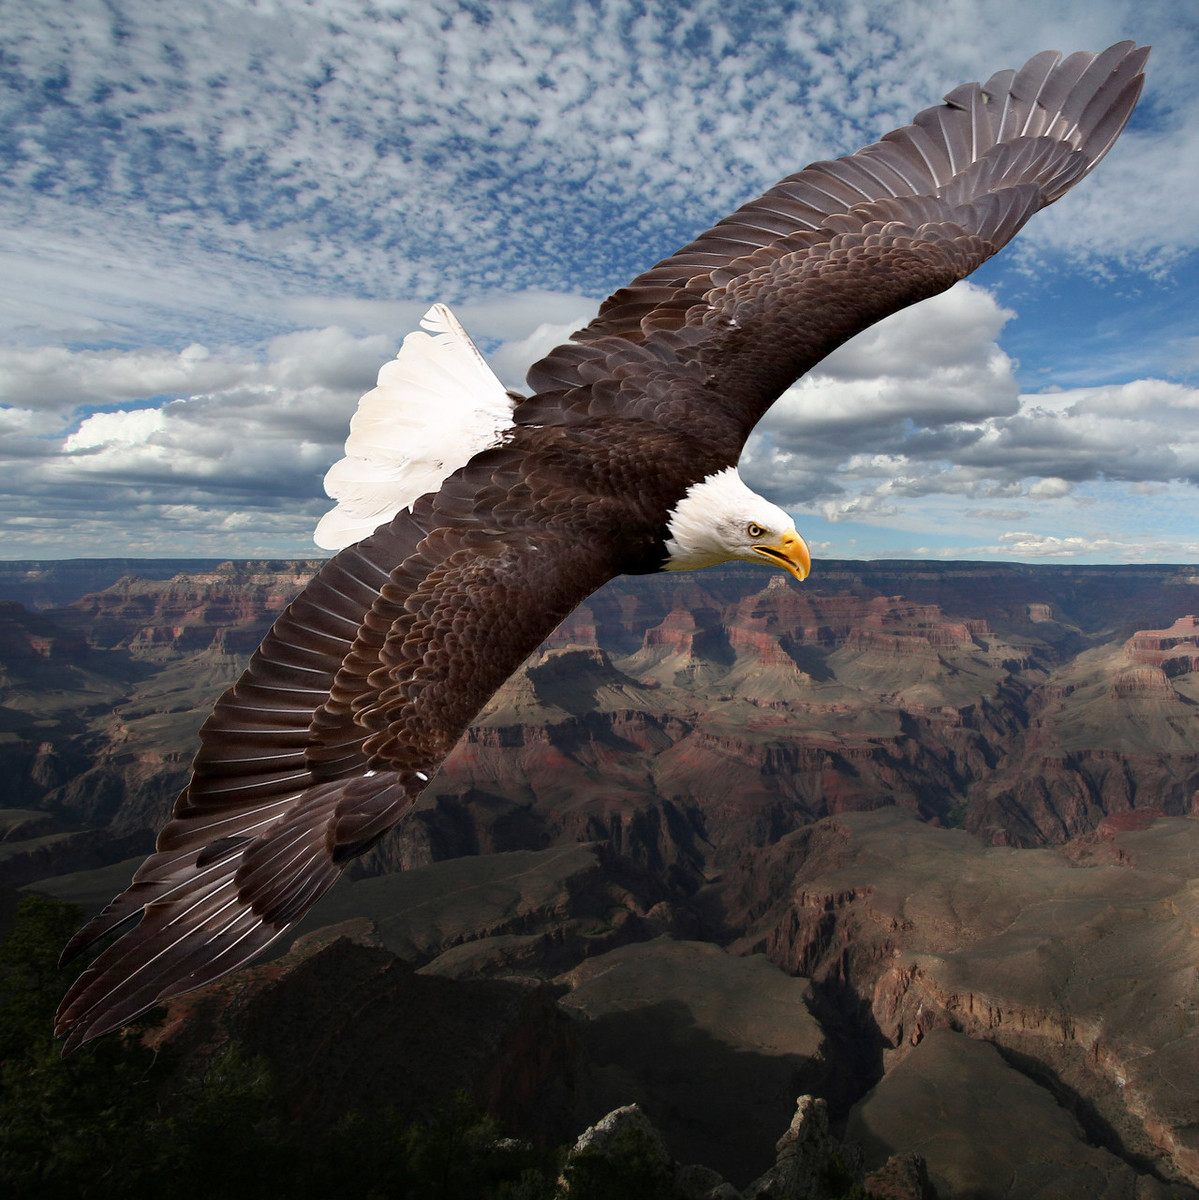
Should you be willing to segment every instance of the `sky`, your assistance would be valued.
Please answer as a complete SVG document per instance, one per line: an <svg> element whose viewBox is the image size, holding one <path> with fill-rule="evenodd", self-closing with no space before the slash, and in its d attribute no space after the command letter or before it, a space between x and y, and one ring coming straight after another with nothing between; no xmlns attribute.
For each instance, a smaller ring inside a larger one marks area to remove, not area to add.
<svg viewBox="0 0 1199 1200"><path fill-rule="evenodd" d="M191 0L184 6L148 0L0 0L0 557L314 557L324 471L340 454L355 402L431 301L449 302L509 387L522 388L525 367L593 315L602 297L786 174L872 142L954 88L1048 48L1097 50L1125 37L1154 45L1143 100L1108 159L966 283L882 323L840 349L778 402L747 447L741 470L749 484L790 510L817 557L997 559L1046 562L1199 562L1199 81L1199 10L1193 0L848 0L695 0L689 3L504 0Z"/></svg>

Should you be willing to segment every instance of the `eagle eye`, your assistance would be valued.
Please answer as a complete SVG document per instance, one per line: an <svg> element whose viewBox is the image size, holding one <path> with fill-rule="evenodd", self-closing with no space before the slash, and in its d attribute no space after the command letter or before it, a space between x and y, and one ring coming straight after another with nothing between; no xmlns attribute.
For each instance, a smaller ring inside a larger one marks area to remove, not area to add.
<svg viewBox="0 0 1199 1200"><path fill-rule="evenodd" d="M756 539L761 537L765 532L763 528L756 523L751 522L747 527L747 531L750 538Z"/></svg>

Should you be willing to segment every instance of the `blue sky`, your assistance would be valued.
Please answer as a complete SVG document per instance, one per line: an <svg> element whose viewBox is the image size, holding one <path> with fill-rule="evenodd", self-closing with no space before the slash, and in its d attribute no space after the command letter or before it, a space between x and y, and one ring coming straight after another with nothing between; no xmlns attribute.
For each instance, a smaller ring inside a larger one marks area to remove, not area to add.
<svg viewBox="0 0 1199 1200"><path fill-rule="evenodd" d="M1096 50L1124 37L1154 44L1146 92L1129 128L1097 171L965 285L882 324L840 350L774 407L742 462L747 481L792 510L818 556L994 558L1057 562L1199 561L1199 225L1193 214L1199 187L1199 18L1192 0L913 0L861 4L717 0L676 3L391 2L194 0L184 7L145 0L0 0L0 501L4 557L313 555L323 471L337 457L355 401L432 300L449 301L510 386L521 386L524 366L592 314L602 296L786 173L875 140L951 89L1047 48Z"/></svg>

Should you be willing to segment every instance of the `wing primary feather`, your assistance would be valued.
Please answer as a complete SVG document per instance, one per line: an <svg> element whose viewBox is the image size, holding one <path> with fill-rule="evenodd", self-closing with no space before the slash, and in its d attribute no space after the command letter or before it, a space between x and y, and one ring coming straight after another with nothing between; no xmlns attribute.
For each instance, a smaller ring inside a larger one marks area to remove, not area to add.
<svg viewBox="0 0 1199 1200"><path fill-rule="evenodd" d="M69 941L60 958L59 965L64 966L90 945L121 925L142 916L143 904L138 904L129 911L119 914L114 902L87 924ZM206 872L202 871L181 882L175 887L161 894L157 899L166 900L184 888L189 888L202 883L208 874L218 872L222 867L217 863Z"/></svg>
<svg viewBox="0 0 1199 1200"><path fill-rule="evenodd" d="M1126 41L1114 45L1095 56L1080 75L1069 95L1062 105L1062 114L1073 128L1077 125L1084 110L1102 86L1115 65L1134 52L1134 42ZM1143 64L1143 56L1136 70ZM1143 48L1146 56L1148 48Z"/></svg>
<svg viewBox="0 0 1199 1200"><path fill-rule="evenodd" d="M1101 118L1089 135L1088 146L1093 148L1095 158L1085 167L1084 172L1089 171L1099 159L1106 155L1125 126L1140 95L1143 85L1143 79L1137 78L1126 83L1116 105Z"/></svg>
<svg viewBox="0 0 1199 1200"><path fill-rule="evenodd" d="M1018 134L1024 136L1038 136L1044 131L1046 111L1042 98L1046 90L1047 84L1061 57L1058 51L1046 51L1031 57L1017 77L1017 83L1013 83L1013 91L1022 80L1023 86L1022 105L1024 109L1023 118Z"/></svg>
<svg viewBox="0 0 1199 1200"><path fill-rule="evenodd" d="M160 839L159 850L168 852L177 848L193 848L200 841L207 842L213 832L229 826L232 833L247 834L278 821L279 814L276 810L285 808L294 802L295 796L288 796L272 802L264 802L254 807L253 814L261 819L250 822L243 810L227 815L216 815L210 820L204 820L200 814L177 818L178 830L176 836L186 839L186 845L181 847L167 839ZM221 837L232 836L229 832Z"/></svg>
<svg viewBox="0 0 1199 1200"><path fill-rule="evenodd" d="M239 914L238 920L246 920L247 928L232 942L226 946L211 960L213 967L223 957L233 952L245 939L253 934L264 922L261 917L255 917L251 914ZM230 922L231 926L236 922Z"/></svg>

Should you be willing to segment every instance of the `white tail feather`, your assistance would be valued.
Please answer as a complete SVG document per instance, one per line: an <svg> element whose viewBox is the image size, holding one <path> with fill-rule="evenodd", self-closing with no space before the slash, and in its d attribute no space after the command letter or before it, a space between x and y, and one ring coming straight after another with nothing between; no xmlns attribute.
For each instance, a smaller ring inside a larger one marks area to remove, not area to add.
<svg viewBox="0 0 1199 1200"><path fill-rule="evenodd" d="M396 356L380 369L377 386L360 399L345 446L346 456L333 465L325 477L325 490L338 504L319 522L313 539L322 548L338 550L361 540L424 494L437 489L446 478L480 452L496 444L512 424L512 400L449 308L435 303L420 321L424 332L409 333Z"/></svg>

